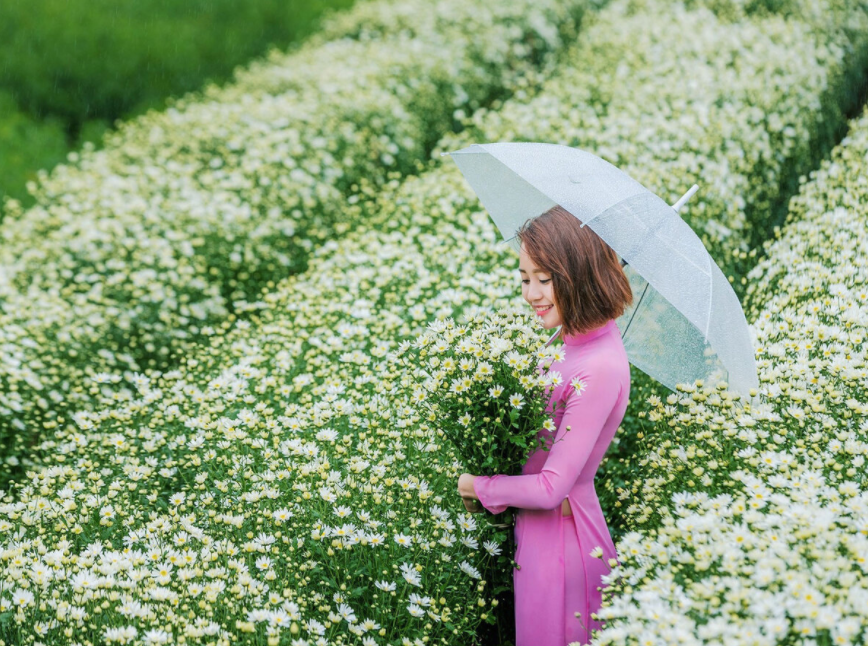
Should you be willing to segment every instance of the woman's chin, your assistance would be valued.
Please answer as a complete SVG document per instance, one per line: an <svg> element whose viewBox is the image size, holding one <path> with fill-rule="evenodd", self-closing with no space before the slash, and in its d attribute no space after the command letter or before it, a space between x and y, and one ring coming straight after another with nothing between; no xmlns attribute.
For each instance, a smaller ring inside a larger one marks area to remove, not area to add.
<svg viewBox="0 0 868 646"><path fill-rule="evenodd" d="M552 312L546 312L541 316L537 313L537 319L539 320L542 327L547 330L556 328L561 325L561 321L559 319L551 320L555 317L548 316Z"/></svg>

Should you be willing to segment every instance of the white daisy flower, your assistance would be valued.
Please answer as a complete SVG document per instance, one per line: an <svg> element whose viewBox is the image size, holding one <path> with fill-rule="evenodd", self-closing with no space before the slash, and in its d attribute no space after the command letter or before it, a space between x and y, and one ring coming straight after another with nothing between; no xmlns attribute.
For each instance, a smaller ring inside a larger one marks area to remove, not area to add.
<svg viewBox="0 0 868 646"><path fill-rule="evenodd" d="M576 378L572 379L570 383L572 388L575 390L576 394L580 395L586 390L587 386L586 382L580 378L576 377Z"/></svg>
<svg viewBox="0 0 868 646"><path fill-rule="evenodd" d="M481 579L481 575L480 572L466 561L464 561L458 566L461 570L473 578L477 579Z"/></svg>
<svg viewBox="0 0 868 646"><path fill-rule="evenodd" d="M412 616L417 617L421 617L425 616L425 610L417 605L413 604L408 605L408 610Z"/></svg>

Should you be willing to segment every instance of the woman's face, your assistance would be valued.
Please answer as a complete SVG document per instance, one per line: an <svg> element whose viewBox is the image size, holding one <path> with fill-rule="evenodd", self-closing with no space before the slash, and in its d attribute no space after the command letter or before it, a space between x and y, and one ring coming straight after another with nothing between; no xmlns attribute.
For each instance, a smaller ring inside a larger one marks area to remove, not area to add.
<svg viewBox="0 0 868 646"><path fill-rule="evenodd" d="M532 306L542 322L545 329L550 329L562 325L560 314L554 300L554 291L551 276L537 267L533 262L522 245L520 250L519 271L522 283L522 294L525 300Z"/></svg>

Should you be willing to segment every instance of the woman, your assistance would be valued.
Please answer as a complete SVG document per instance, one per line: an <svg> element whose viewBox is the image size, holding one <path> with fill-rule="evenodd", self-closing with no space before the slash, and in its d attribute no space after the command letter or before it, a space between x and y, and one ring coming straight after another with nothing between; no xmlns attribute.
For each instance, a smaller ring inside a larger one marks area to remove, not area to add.
<svg viewBox="0 0 868 646"><path fill-rule="evenodd" d="M461 476L458 481L459 494L466 499L477 499L489 512L498 513L511 506L515 509L516 567L513 571L515 602L516 646L564 646L572 642L588 643L591 630L603 627L590 617L601 605L601 576L608 572L607 560L617 556L593 485L594 475L624 416L630 392L630 368L616 320L632 302L632 291L615 252L590 229L558 205L522 226L517 235L521 245L519 265L524 299L534 307L545 328L560 327L565 359L549 368L561 372L562 382L552 389L547 411L554 416L556 431L539 431L551 449L534 451L522 469L522 475ZM602 547L602 559L589 556L595 547Z"/></svg>

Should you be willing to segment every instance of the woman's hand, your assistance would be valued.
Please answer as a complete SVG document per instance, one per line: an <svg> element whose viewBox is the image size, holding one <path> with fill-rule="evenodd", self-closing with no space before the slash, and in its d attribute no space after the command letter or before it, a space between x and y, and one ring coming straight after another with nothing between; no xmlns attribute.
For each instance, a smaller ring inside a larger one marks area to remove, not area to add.
<svg viewBox="0 0 868 646"><path fill-rule="evenodd" d="M473 486L476 476L464 472L458 479L458 493L464 498L475 498L477 497Z"/></svg>
<svg viewBox="0 0 868 646"><path fill-rule="evenodd" d="M477 498L473 487L473 483L476 476L465 473L460 476L458 480L458 492L461 496L466 510L471 513L480 513L484 511L484 508Z"/></svg>

